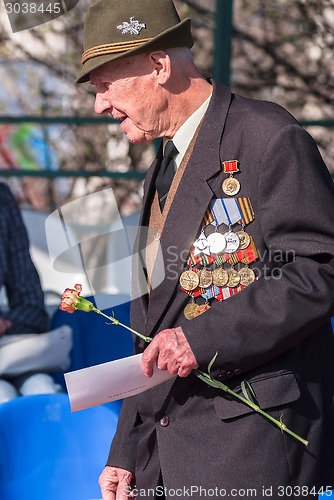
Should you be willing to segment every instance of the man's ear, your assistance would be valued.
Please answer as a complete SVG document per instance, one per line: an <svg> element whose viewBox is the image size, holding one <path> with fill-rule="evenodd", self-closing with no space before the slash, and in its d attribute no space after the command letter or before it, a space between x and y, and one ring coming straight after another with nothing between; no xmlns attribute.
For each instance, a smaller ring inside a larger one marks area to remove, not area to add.
<svg viewBox="0 0 334 500"><path fill-rule="evenodd" d="M171 63L170 56L166 52L162 51L157 51L149 54L150 61L154 68L158 84L162 85L166 84L171 74Z"/></svg>

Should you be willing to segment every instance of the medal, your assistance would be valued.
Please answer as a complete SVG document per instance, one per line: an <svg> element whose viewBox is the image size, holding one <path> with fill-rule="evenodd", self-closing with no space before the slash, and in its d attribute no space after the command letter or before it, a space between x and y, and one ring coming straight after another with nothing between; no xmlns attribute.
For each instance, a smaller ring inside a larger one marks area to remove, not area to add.
<svg viewBox="0 0 334 500"><path fill-rule="evenodd" d="M239 239L239 249L243 250L247 248L249 246L251 239L250 241L250 237L245 231L241 230L236 233Z"/></svg>
<svg viewBox="0 0 334 500"><path fill-rule="evenodd" d="M241 187L239 181L232 176L226 179L225 179L222 185L222 190L223 188L224 193L230 196L234 196L239 192Z"/></svg>
<svg viewBox="0 0 334 500"><path fill-rule="evenodd" d="M240 276L238 272L232 268L228 272L228 281L226 285L231 288L237 287L239 285L240 281Z"/></svg>
<svg viewBox="0 0 334 500"><path fill-rule="evenodd" d="M226 247L225 249L226 253L231 254L237 251L239 247L240 243L240 241L237 235L237 234L232 231L228 231L228 232L224 234L224 235L226 242Z"/></svg>
<svg viewBox="0 0 334 500"><path fill-rule="evenodd" d="M194 317L196 317L202 314L211 308L211 306L207 303L204 304L196 306L196 308L194 312Z"/></svg>
<svg viewBox="0 0 334 500"><path fill-rule="evenodd" d="M196 256L202 253L208 255L209 257L210 253L209 246L210 246L208 241L204 234L204 232L202 232L198 239L195 241L193 245L195 249L194 254L194 256Z"/></svg>
<svg viewBox="0 0 334 500"><path fill-rule="evenodd" d="M254 271L251 269L247 267L245 267L239 270L240 281L240 284L244 286L248 286L255 281L256 277Z"/></svg>
<svg viewBox="0 0 334 500"><path fill-rule="evenodd" d="M226 246L226 241L224 235L218 232L215 232L210 234L207 238L207 240L209 244L211 253L216 254L220 253L224 251Z"/></svg>
<svg viewBox="0 0 334 500"><path fill-rule="evenodd" d="M219 287L222 287L226 285L228 281L229 278L228 273L226 270L221 267L217 268L212 272L212 274L213 284Z"/></svg>
<svg viewBox="0 0 334 500"><path fill-rule="evenodd" d="M180 281L181 287L187 291L191 291L195 289L199 284L199 278L197 273L191 270L187 270L182 273L179 280Z"/></svg>
<svg viewBox="0 0 334 500"><path fill-rule="evenodd" d="M224 173L229 173L229 178L225 179L222 185L223 192L229 196L233 196L237 194L239 192L240 188L240 184L238 180L233 177L233 173L239 172L238 164L238 160L230 160L223 162Z"/></svg>
<svg viewBox="0 0 334 500"><path fill-rule="evenodd" d="M199 270L198 274L199 282L199 287L202 288L207 288L212 285L212 273L206 269L201 269L203 270Z"/></svg>
<svg viewBox="0 0 334 500"><path fill-rule="evenodd" d="M198 306L197 306L195 302L190 302L189 305L188 303L184 309L184 315L187 320L191 320L195 317L194 314L194 313Z"/></svg>

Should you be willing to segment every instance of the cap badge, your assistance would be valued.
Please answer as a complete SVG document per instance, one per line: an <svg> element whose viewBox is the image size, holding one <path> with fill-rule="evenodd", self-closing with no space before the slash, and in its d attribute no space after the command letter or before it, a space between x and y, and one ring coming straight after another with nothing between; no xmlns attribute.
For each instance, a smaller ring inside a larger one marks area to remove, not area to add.
<svg viewBox="0 0 334 500"><path fill-rule="evenodd" d="M117 26L117 29L121 30L123 35L128 34L128 33L132 35L139 35L142 29L146 28L146 26L144 23L140 23L139 21L134 19L134 17L130 17L130 22L125 21L121 24Z"/></svg>

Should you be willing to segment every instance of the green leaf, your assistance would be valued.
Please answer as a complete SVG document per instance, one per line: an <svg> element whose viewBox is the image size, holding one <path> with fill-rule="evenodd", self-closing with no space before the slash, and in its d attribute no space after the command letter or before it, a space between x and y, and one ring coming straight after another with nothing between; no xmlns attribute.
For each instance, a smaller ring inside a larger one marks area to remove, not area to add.
<svg viewBox="0 0 334 500"><path fill-rule="evenodd" d="M242 381L241 386L242 392L244 396L248 401L258 404L255 392L250 383L246 380L244 381Z"/></svg>
<svg viewBox="0 0 334 500"><path fill-rule="evenodd" d="M208 372L211 378L211 369L214 363L215 362L218 355L218 353L217 351L211 360L208 366Z"/></svg>

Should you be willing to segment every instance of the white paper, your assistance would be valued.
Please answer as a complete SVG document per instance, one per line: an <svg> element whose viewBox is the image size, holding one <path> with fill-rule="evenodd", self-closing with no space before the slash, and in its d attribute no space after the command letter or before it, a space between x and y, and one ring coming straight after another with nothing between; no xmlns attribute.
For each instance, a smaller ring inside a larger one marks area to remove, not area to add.
<svg viewBox="0 0 334 500"><path fill-rule="evenodd" d="M141 366L141 362L142 354L132 356L71 372L65 373L65 380L69 397L72 412L111 402L131 396L143 392L176 376L166 371L159 370L155 365L153 375L150 379L144 375Z"/></svg>

